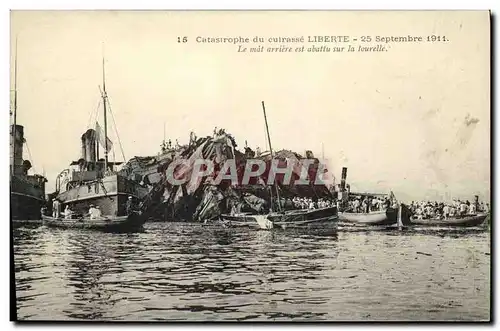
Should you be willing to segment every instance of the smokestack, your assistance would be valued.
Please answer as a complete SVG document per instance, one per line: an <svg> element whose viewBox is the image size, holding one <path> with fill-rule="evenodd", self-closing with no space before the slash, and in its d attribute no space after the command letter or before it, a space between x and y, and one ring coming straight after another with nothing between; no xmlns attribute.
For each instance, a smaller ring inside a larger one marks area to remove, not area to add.
<svg viewBox="0 0 500 331"><path fill-rule="evenodd" d="M10 148L11 146L10 155L10 163L14 168L14 174L19 174L23 173L23 155L24 133L24 127L20 125L16 125L15 129L16 137L14 137L14 125L11 125L10 142Z"/></svg>
<svg viewBox="0 0 500 331"><path fill-rule="evenodd" d="M81 159L86 160L86 142L85 135L86 134L82 135L81 140Z"/></svg>
<svg viewBox="0 0 500 331"><path fill-rule="evenodd" d="M341 180L341 191L344 192L346 188L347 169L347 167L343 167L342 169Z"/></svg>
<svg viewBox="0 0 500 331"><path fill-rule="evenodd" d="M82 136L82 155L83 153L83 147L85 147L85 159L88 163L92 163L96 162L96 143L95 145L96 138L96 134L95 130L91 129L88 129Z"/></svg>

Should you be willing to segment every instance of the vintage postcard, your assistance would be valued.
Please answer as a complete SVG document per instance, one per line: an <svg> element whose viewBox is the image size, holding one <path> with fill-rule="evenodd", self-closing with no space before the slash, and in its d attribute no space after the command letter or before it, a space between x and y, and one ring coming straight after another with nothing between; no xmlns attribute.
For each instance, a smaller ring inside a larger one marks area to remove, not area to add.
<svg viewBox="0 0 500 331"><path fill-rule="evenodd" d="M487 322L491 320L491 196L490 11L11 11L10 198L13 257L11 319L18 321L333 321L466 321Z"/></svg>

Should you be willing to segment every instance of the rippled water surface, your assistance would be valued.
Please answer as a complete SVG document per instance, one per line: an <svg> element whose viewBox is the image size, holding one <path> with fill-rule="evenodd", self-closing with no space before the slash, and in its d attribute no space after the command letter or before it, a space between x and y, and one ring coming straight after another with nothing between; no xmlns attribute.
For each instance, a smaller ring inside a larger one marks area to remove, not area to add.
<svg viewBox="0 0 500 331"><path fill-rule="evenodd" d="M481 230L455 230L447 229L399 231L340 231L336 234L321 234L309 235L296 232L233 230L178 223L152 223L146 225L144 232L131 234L113 234L88 231L22 227L15 229L14 240L18 319L49 320L84 319L89 320L182 320L187 321L254 320L277 321L285 320L334 321L387 320L490 320L490 232Z"/></svg>

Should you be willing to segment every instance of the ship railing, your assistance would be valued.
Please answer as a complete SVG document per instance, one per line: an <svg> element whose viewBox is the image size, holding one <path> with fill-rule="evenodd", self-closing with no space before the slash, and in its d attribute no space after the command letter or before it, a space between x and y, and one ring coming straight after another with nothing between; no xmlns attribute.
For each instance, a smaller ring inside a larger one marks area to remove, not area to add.
<svg viewBox="0 0 500 331"><path fill-rule="evenodd" d="M104 176L110 176L117 175L118 173L118 172L113 170L109 170L104 172Z"/></svg>

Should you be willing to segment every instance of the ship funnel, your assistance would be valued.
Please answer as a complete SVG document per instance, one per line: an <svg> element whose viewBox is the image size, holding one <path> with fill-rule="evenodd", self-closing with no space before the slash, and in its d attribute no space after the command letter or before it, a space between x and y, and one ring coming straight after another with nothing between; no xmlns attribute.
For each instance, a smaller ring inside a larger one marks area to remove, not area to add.
<svg viewBox="0 0 500 331"><path fill-rule="evenodd" d="M23 173L23 155L24 133L24 127L20 125L16 125L14 130L14 125L11 125L10 140L10 163L14 168L14 173L19 174ZM14 137L14 132L15 130L15 137Z"/></svg>
<svg viewBox="0 0 500 331"><path fill-rule="evenodd" d="M94 129L89 129L83 134L81 138L82 144L82 157L86 162L91 163L95 163L96 161L96 133Z"/></svg>
<svg viewBox="0 0 500 331"><path fill-rule="evenodd" d="M341 190L343 193L346 189L346 185L347 171L347 167L343 167L342 169L341 180Z"/></svg>
<svg viewBox="0 0 500 331"><path fill-rule="evenodd" d="M87 158L86 157L86 138L84 133L81 138L81 158L79 159L83 159L85 162Z"/></svg>

